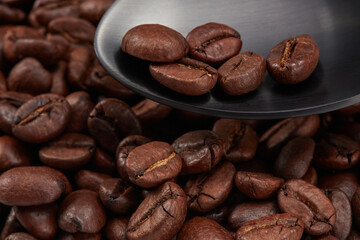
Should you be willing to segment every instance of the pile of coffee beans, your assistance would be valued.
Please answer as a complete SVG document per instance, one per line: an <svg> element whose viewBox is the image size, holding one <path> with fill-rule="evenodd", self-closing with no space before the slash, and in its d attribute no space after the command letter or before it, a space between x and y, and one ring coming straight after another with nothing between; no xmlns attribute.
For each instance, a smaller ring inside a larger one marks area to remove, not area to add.
<svg viewBox="0 0 360 240"><path fill-rule="evenodd" d="M197 27L188 33L186 39L178 32L168 27L158 24L147 24L139 25L131 29L124 35L121 45L122 51L135 57L152 62L149 67L150 73L155 80L172 90L182 94L195 96L207 93L218 83L220 89L228 95L241 95L253 91L259 87L263 80L267 68L271 77L281 84L295 84L306 80L316 68L319 58L319 49L314 39L309 35L305 34L284 40L271 49L266 60L260 55L250 51L240 53L242 42L240 35L235 29L223 24L211 22Z"/></svg>
<svg viewBox="0 0 360 240"><path fill-rule="evenodd" d="M159 240L264 239L360 239L360 211L359 161L360 155L360 104L325 114L277 120L248 120L220 119L174 109L141 97L119 84L98 64L93 51L93 38L97 23L107 8L112 4L112 0L2 0L0 6L0 240L59 240L80 239L95 240L154 239ZM202 67L204 63L184 57L179 65ZM238 47L242 44L232 38L224 41ZM243 58L258 59L256 54L242 53ZM295 38L299 45L308 40L306 36ZM291 52L294 42L281 43ZM171 60L184 53L184 48L179 52L174 51ZM177 47L186 46L186 41L178 41ZM194 55L204 56L202 51L194 51ZM274 70L273 75L287 76ZM168 38L178 38L170 31ZM224 61L213 58L213 63ZM201 71L214 71L204 67ZM162 58L170 58L166 53Z"/></svg>

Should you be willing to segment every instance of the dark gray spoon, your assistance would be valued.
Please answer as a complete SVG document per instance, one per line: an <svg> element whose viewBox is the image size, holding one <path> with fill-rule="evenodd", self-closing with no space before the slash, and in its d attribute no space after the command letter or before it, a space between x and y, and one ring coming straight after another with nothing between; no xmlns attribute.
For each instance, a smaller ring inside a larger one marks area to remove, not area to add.
<svg viewBox="0 0 360 240"><path fill-rule="evenodd" d="M351 105L360 102L360 46L358 42L360 38L360 1L316 0L299 0L295 1L273 0L200 0L196 1L190 0L173 1L165 0L117 0L105 15L98 26L95 38L95 51L101 63L112 76L124 85L145 97L176 108L221 117L251 119L266 119L292 117L327 112ZM148 63L126 55L120 49L122 38L126 32L134 26L146 23L159 23L173 28L186 36L188 32L197 26L211 21L227 24L240 32L243 43L242 51L250 50L260 54L266 58L270 49L284 39L306 33L312 35L317 42L320 50L320 58L318 66L312 75L302 83L291 86L285 86L277 83L267 75L259 88L254 92L241 96L235 97L224 94L216 87L210 92L204 95L196 97L184 96L166 88L154 80L150 75L148 69Z"/></svg>

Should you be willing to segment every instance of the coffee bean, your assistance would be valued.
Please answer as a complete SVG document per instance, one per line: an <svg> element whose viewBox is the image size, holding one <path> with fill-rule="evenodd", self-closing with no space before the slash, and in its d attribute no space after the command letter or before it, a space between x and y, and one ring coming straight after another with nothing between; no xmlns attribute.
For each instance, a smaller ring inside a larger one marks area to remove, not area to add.
<svg viewBox="0 0 360 240"><path fill-rule="evenodd" d="M91 190L95 192L99 192L98 191L102 182L106 179L108 179L112 177L109 175L96 172L83 169L83 170L78 171L75 176L75 183L78 188Z"/></svg>
<svg viewBox="0 0 360 240"><path fill-rule="evenodd" d="M140 102L134 106L132 108L133 111L143 125L147 124L148 125L158 122L163 119L171 112L172 108L168 106L155 102L149 99L144 99L144 100Z"/></svg>
<svg viewBox="0 0 360 240"><path fill-rule="evenodd" d="M185 185L184 190L187 196L188 204L189 209L199 212L206 212L211 210L223 203L229 194L231 189L232 189L234 176L236 171L234 165L229 162L225 162L218 166L209 173L200 175L196 177L190 179Z"/></svg>
<svg viewBox="0 0 360 240"><path fill-rule="evenodd" d="M183 160L182 170L181 170L183 174L187 174L200 173L209 171L218 164L224 154L222 141L215 132L206 130L199 130L195 131L192 131L184 134L175 140L172 145L175 150L175 152L179 154Z"/></svg>
<svg viewBox="0 0 360 240"><path fill-rule="evenodd" d="M15 207L16 216L19 221L24 228L34 236L40 239L54 239L57 232L57 228L56 215L58 208L56 204L52 203L52 204L38 206L24 207Z"/></svg>
<svg viewBox="0 0 360 240"><path fill-rule="evenodd" d="M79 132L83 131L86 127L87 119L90 113L94 106L89 94L86 92L82 91L78 91L72 93L67 96L66 95L66 99L69 104L71 108L71 113L68 126L67 125L67 130L71 132Z"/></svg>
<svg viewBox="0 0 360 240"><path fill-rule="evenodd" d="M56 239L59 240L101 240L101 236L102 236L100 232L98 233L79 233L81 232L71 234L66 232L61 232L63 233L60 233L58 238Z"/></svg>
<svg viewBox="0 0 360 240"><path fill-rule="evenodd" d="M236 240L264 239L279 239L300 240L304 229L304 224L301 219L292 214L286 213L278 214L266 216L259 219L248 222L243 225L237 230L236 235Z"/></svg>
<svg viewBox="0 0 360 240"><path fill-rule="evenodd" d="M71 47L68 58L67 77L69 84L77 88L83 89L87 89L86 82L85 84L87 74L88 74L92 58L92 54L91 50L87 47L86 46L76 45L75 47Z"/></svg>
<svg viewBox="0 0 360 240"><path fill-rule="evenodd" d="M342 170L350 168L357 164L360 158L360 145L356 142L349 138L345 136L335 134L327 133L320 141L316 146L314 157L314 161L317 166L322 168L336 170Z"/></svg>
<svg viewBox="0 0 360 240"><path fill-rule="evenodd" d="M140 193L134 187L130 185L126 182L119 178L108 178L101 183L99 187L99 196L104 206L113 213L120 214L130 213L132 211L137 207L140 201Z"/></svg>
<svg viewBox="0 0 360 240"><path fill-rule="evenodd" d="M269 74L273 78L278 82L284 84L295 84L303 81L308 78L315 69L317 65L319 57L319 49L314 39L310 35L305 34L284 40L271 49L267 58L267 66Z"/></svg>
<svg viewBox="0 0 360 240"><path fill-rule="evenodd" d="M315 141L308 137L297 137L290 141L283 147L276 160L274 164L274 173L278 176L287 179L299 179L303 177L306 173L312 160L315 148Z"/></svg>
<svg viewBox="0 0 360 240"><path fill-rule="evenodd" d="M311 184L316 186L318 182L318 178L317 173L315 169L315 168L310 166L308 170L302 178L305 181Z"/></svg>
<svg viewBox="0 0 360 240"><path fill-rule="evenodd" d="M356 240L360 239L360 233L354 228L353 228L348 238L346 239L349 240Z"/></svg>
<svg viewBox="0 0 360 240"><path fill-rule="evenodd" d="M15 211L15 207L11 207L10 211L6 218L5 222L2 226L2 228L0 238L2 240L6 238L10 234L23 231L23 229L21 225L18 220L17 220Z"/></svg>
<svg viewBox="0 0 360 240"><path fill-rule="evenodd" d="M6 240L36 240L38 239L34 237L27 233L23 232L16 232L18 233L13 233L9 235L4 239Z"/></svg>
<svg viewBox="0 0 360 240"><path fill-rule="evenodd" d="M319 187L323 189L337 189L342 191L346 194L350 201L352 199L354 194L355 194L356 190L359 186L359 184L356 173L351 172L344 172L342 173L332 174L328 176L322 176L319 180Z"/></svg>
<svg viewBox="0 0 360 240"><path fill-rule="evenodd" d="M0 91L0 92L4 92L7 91L7 82L4 75L0 69ZM0 61L0 67L1 69L1 59Z"/></svg>
<svg viewBox="0 0 360 240"><path fill-rule="evenodd" d="M33 161L31 155L31 153L27 146L15 138L14 137L3 135L5 136L0 136L0 170L1 172L9 170L11 168L22 166L26 166L30 165Z"/></svg>
<svg viewBox="0 0 360 240"><path fill-rule="evenodd" d="M259 87L265 75L266 71L266 62L264 58L260 55L249 51L238 54L227 61L218 69L219 79L219 84L221 89L225 92L230 95L241 95L253 91Z"/></svg>
<svg viewBox="0 0 360 240"><path fill-rule="evenodd" d="M358 104L354 104L350 106L343 108L340 109L335 111L335 113L339 115L343 115L348 116L356 114L360 112L360 103L356 103Z"/></svg>
<svg viewBox="0 0 360 240"><path fill-rule="evenodd" d="M228 217L228 224L231 229L236 230L243 225L248 222L254 220L270 215L273 215L279 213L279 212L276 201L268 201L264 202L247 202L236 205L230 213Z"/></svg>
<svg viewBox="0 0 360 240"><path fill-rule="evenodd" d="M230 161L234 162L245 161L251 160L255 155L257 149L258 143L258 138L256 133L251 127L240 120L230 119L220 119L215 122L213 127L213 131L218 134L223 141L224 142L225 158Z"/></svg>
<svg viewBox="0 0 360 240"><path fill-rule="evenodd" d="M8 81L8 86L10 91L14 91L27 93L35 95L48 92L50 90L52 83L52 75L44 68L42 66L40 62L33 58L25 58L14 66L9 74Z"/></svg>
<svg viewBox="0 0 360 240"><path fill-rule="evenodd" d="M186 204L186 197L182 189L177 184L170 182L166 182L153 192L148 195L131 216L127 229L127 238L130 240L141 239L145 240L150 239L171 239L179 231L185 220L187 209Z"/></svg>
<svg viewBox="0 0 360 240"><path fill-rule="evenodd" d="M24 167L19 167L11 169L3 173L0 177L0 202L6 205L17 206L28 206L41 205L54 202L63 194L71 193L71 186L65 175L58 171L49 167L41 166L36 167L34 166L28 166Z"/></svg>
<svg viewBox="0 0 360 240"><path fill-rule="evenodd" d="M250 172L238 171L235 176L235 183L237 187L241 192L254 199L266 199L272 197L285 181L281 178L275 177L270 174L262 173Z"/></svg>
<svg viewBox="0 0 360 240"><path fill-rule="evenodd" d="M105 0L98 2L100 1L94 0L86 0L81 3L79 7L80 17L81 17L95 24L97 24L100 20L103 15L106 11L112 4L115 0Z"/></svg>
<svg viewBox="0 0 360 240"><path fill-rule="evenodd" d="M124 218L116 218L109 220L105 228L104 233L107 240L126 240L126 232L128 221L128 219Z"/></svg>
<svg viewBox="0 0 360 240"><path fill-rule="evenodd" d="M352 210L354 221L354 225L356 224L357 227L360 228L360 187L358 187L351 201Z"/></svg>
<svg viewBox="0 0 360 240"><path fill-rule="evenodd" d="M305 232L312 235L319 235L324 234L332 230L336 220L336 210L330 201L320 189L300 179L293 179L286 182L281 188L278 193L278 206L282 212L292 213L296 215L304 222L305 228Z"/></svg>
<svg viewBox="0 0 360 240"><path fill-rule="evenodd" d="M14 24L22 22L25 19L26 15L21 9L13 8L9 6L4 4L0 4L0 22L3 24Z"/></svg>
<svg viewBox="0 0 360 240"><path fill-rule="evenodd" d="M44 164L60 170L72 170L83 166L89 162L93 155L95 148L95 141L89 136L77 133L68 133L63 135L55 141L50 142L39 150L39 158Z"/></svg>
<svg viewBox="0 0 360 240"><path fill-rule="evenodd" d="M242 46L242 42L240 38L240 34L235 30L227 25L211 22L206 24L199 26L195 28L187 35L186 39L189 45L189 54L194 58L209 64L212 65L219 65L237 54L240 50Z"/></svg>
<svg viewBox="0 0 360 240"><path fill-rule="evenodd" d="M114 175L116 171L116 163L114 158L110 155L99 148L95 148L95 151L92 162L92 169L96 170L98 172L107 174L112 175Z"/></svg>
<svg viewBox="0 0 360 240"><path fill-rule="evenodd" d="M303 122L292 134L293 137L311 137L315 135L318 130L320 126L320 119L319 115L312 115L305 117L305 118Z"/></svg>
<svg viewBox="0 0 360 240"><path fill-rule="evenodd" d="M150 64L149 70L152 77L163 85L172 90L182 94L194 96L205 94L213 88L217 82L218 76L216 69L203 62L185 57L174 63L162 64Z"/></svg>
<svg viewBox="0 0 360 240"><path fill-rule="evenodd" d="M188 52L188 44L183 36L178 32L168 27L158 24L144 24L136 26L128 31L124 36L122 40L121 47L122 51L138 58L154 62L173 62L180 59L185 56Z"/></svg>
<svg viewBox="0 0 360 240"><path fill-rule="evenodd" d="M182 160L180 156L175 152L172 146L165 142L153 141L137 147L130 151L125 163L125 168L130 180L135 184L144 188L149 188L157 186L164 182L172 179L180 173L182 164Z"/></svg>
<svg viewBox="0 0 360 240"><path fill-rule="evenodd" d="M215 221L220 224L223 224L226 220L228 216L229 211L229 207L227 205L223 204L206 213L201 216Z"/></svg>
<svg viewBox="0 0 360 240"><path fill-rule="evenodd" d="M232 240L233 238L229 232L223 227L213 220L201 217L194 217L186 222L180 232L177 238L177 240L200 240L213 239Z"/></svg>
<svg viewBox="0 0 360 240"><path fill-rule="evenodd" d="M98 103L91 112L88 118L87 125L88 129L91 134L100 145L104 149L110 152L114 153L119 143L120 139L126 136L134 134L141 134L141 126L136 116L128 105L122 101L117 99L111 98L105 98Z"/></svg>
<svg viewBox="0 0 360 240"><path fill-rule="evenodd" d="M69 90L67 84L67 82L65 78L66 69L67 65L66 62L61 60L62 61L59 61L56 67L52 72L52 82L50 90L51 93L54 93L62 96L66 96Z"/></svg>
<svg viewBox="0 0 360 240"><path fill-rule="evenodd" d="M97 193L86 189L81 189L83 190L78 190L71 193L62 201L58 215L58 224L61 229L67 232L72 233L80 232L87 233L95 233L99 232L106 222L106 218L105 211L102 205Z"/></svg>
<svg viewBox="0 0 360 240"><path fill-rule="evenodd" d="M64 98L55 94L42 94L31 99L25 103L16 111L12 126L12 131L15 136L24 141L38 143L47 141L59 136L66 126L70 116L70 106Z"/></svg>
<svg viewBox="0 0 360 240"><path fill-rule="evenodd" d="M336 210L336 221L333 227L332 234L340 240L343 240L348 239L347 238L350 233L352 224L352 213L351 204L348 198L345 193L340 190L325 190L325 193L332 203L333 205Z"/></svg>

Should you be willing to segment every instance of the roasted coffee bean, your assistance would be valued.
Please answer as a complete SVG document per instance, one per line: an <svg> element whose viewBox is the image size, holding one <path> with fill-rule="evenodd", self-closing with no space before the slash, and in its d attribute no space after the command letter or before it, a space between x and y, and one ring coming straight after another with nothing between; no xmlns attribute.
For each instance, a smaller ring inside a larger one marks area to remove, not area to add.
<svg viewBox="0 0 360 240"><path fill-rule="evenodd" d="M328 133L320 140L320 141L316 146L314 157L314 161L317 166L321 168L329 169L334 170L342 170L350 168L357 164L360 158L360 145L356 142L346 136Z"/></svg>
<svg viewBox="0 0 360 240"><path fill-rule="evenodd" d="M318 130L320 126L320 119L319 115L312 115L305 117L305 118L303 122L292 134L293 137L298 137L296 136L303 137L311 137L315 135Z"/></svg>
<svg viewBox="0 0 360 240"><path fill-rule="evenodd" d="M2 226L1 235L0 234L0 239L3 240L9 235L13 233L24 231L21 225L18 220L17 220L15 211L15 207L12 207L7 217L6 218L5 222Z"/></svg>
<svg viewBox="0 0 360 240"><path fill-rule="evenodd" d="M99 148L95 148L95 151L92 162L92 169L93 169L101 173L109 174L110 175L114 175L116 171L116 163L114 158L110 155L105 152Z"/></svg>
<svg viewBox="0 0 360 240"><path fill-rule="evenodd" d="M235 176L235 182L236 186L241 192L254 199L266 199L272 197L282 185L285 181L281 178L276 177L269 174L263 173L250 172L238 171Z"/></svg>
<svg viewBox="0 0 360 240"><path fill-rule="evenodd" d="M0 20L1 24L14 24L22 22L25 19L26 15L21 9L13 8L5 4L0 4Z"/></svg>
<svg viewBox="0 0 360 240"><path fill-rule="evenodd" d="M209 64L217 66L239 53L242 46L242 42L240 38L240 34L235 30L227 25L211 22L206 24L199 26L195 28L187 35L186 39L189 45L189 54L194 58Z"/></svg>
<svg viewBox="0 0 360 240"><path fill-rule="evenodd" d="M59 240L101 240L101 233L79 233L81 232L71 234L66 232L61 232L63 233L60 233L58 238L56 239Z"/></svg>
<svg viewBox="0 0 360 240"><path fill-rule="evenodd" d="M0 130L7 133L11 134L12 133L11 128L12 123L14 119L16 111L21 105L32 98L33 96L29 94L8 91L6 92L1 92L0 97Z"/></svg>
<svg viewBox="0 0 360 240"><path fill-rule="evenodd" d="M71 186L65 175L54 169L43 166L27 166L25 167L19 167L11 169L3 173L0 177L0 202L6 205L17 206L30 206L47 204L55 201L63 194L71 193Z"/></svg>
<svg viewBox="0 0 360 240"><path fill-rule="evenodd" d="M356 224L357 227L360 228L360 187L358 187L351 201L352 206L352 210L354 219L354 225ZM347 217L349 217L348 215Z"/></svg>
<svg viewBox="0 0 360 240"><path fill-rule="evenodd" d="M116 151L116 163L117 171L121 177L125 180L130 181L125 167L126 163L126 161L131 150L132 150L136 147L144 144L150 142L150 139L140 135L130 135L126 137L119 143L119 144Z"/></svg>
<svg viewBox="0 0 360 240"><path fill-rule="evenodd" d="M236 240L242 240L259 239L268 240L279 239L296 240L300 240L303 233L304 228L304 224L301 219L292 214L286 213L281 214L277 214L263 217L259 219L248 222L243 225L237 230L236 235Z"/></svg>
<svg viewBox="0 0 360 240"><path fill-rule="evenodd" d="M209 173L203 174L192 178L188 180L184 188L184 190L187 196L188 208L194 211L201 212L207 212L213 209L223 203L229 194L231 190L233 185L233 181L235 173L235 168L232 163L228 162L224 162Z"/></svg>
<svg viewBox="0 0 360 240"><path fill-rule="evenodd" d="M127 228L127 239L131 240L140 239L144 240L151 239L171 239L179 231L185 220L187 211L186 197L182 189L176 184L172 182L166 182L157 189L149 194L143 201L132 215Z"/></svg>
<svg viewBox="0 0 360 240"><path fill-rule="evenodd" d="M263 143L267 151L274 151L276 150L283 145L285 141L289 139L299 126L304 122L305 118L303 117L298 117L296 118L288 118L280 121L267 130L260 138L260 143Z"/></svg>
<svg viewBox="0 0 360 240"><path fill-rule="evenodd" d="M304 177L309 168L311 161L312 161L315 148L315 141L308 137L297 137L290 141L283 147L276 160L274 164L274 174L280 177L287 179L300 179Z"/></svg>
<svg viewBox="0 0 360 240"><path fill-rule="evenodd" d="M108 221L106 226L104 230L104 234L107 240L126 240L126 232L128 221L128 219L124 218L115 218Z"/></svg>
<svg viewBox="0 0 360 240"><path fill-rule="evenodd" d="M38 239L29 234L24 232L16 232L18 233L13 233L9 235L4 239L6 240L36 240Z"/></svg>
<svg viewBox="0 0 360 240"><path fill-rule="evenodd" d="M89 162L92 157L95 150L95 141L89 136L77 133L68 133L63 135L59 138L54 141L50 142L39 150L39 158L44 164L60 170L72 170L81 167L85 165Z"/></svg>
<svg viewBox="0 0 360 240"><path fill-rule="evenodd" d="M125 168L130 180L135 184L141 187L146 188L150 188L155 187L166 181L170 180L177 176L180 173L182 165L182 160L180 156L175 152L173 147L167 143L163 142L153 141L137 147L130 151L125 163Z"/></svg>
<svg viewBox="0 0 360 240"><path fill-rule="evenodd" d="M106 218L105 211L98 196L98 194L90 190L82 189L83 190L78 190L71 193L62 201L58 215L58 226L63 230L70 233L82 232L85 233L96 233L100 231L106 222Z"/></svg>
<svg viewBox="0 0 360 240"><path fill-rule="evenodd" d="M228 217L228 224L231 229L236 230L243 225L248 222L254 220L270 215L273 215L279 213L279 212L276 201L268 201L264 202L247 202L236 205L230 213Z"/></svg>
<svg viewBox="0 0 360 240"><path fill-rule="evenodd" d="M95 60L95 62L92 67L91 71L86 80L86 86L90 89L107 97L112 97L122 99L130 99L135 97L136 95L135 93L121 84L107 73L105 69L101 66L99 62ZM96 4L101 4L96 0L91 0L91 2L96 2Z"/></svg>
<svg viewBox="0 0 360 240"><path fill-rule="evenodd" d="M7 82L4 75L1 71L0 69L0 92L4 92L7 91ZM0 63L0 67L1 69L1 65Z"/></svg>
<svg viewBox="0 0 360 240"><path fill-rule="evenodd" d="M184 37L178 32L168 27L158 24L145 24L136 26L128 31L124 36L122 40L121 47L122 51L138 58L154 62L173 62L180 59L185 56L188 52L189 48L188 44Z"/></svg>
<svg viewBox="0 0 360 240"><path fill-rule="evenodd" d="M50 21L56 18L63 17L76 17L79 15L79 11L76 0L50 0L52 1L46 0L35 0L32 11L30 12L29 21L34 27L47 26Z"/></svg>
<svg viewBox="0 0 360 240"><path fill-rule="evenodd" d="M50 90L52 83L52 77L51 73L44 68L43 67L40 62L33 58L25 58L14 66L9 74L8 81L8 87L10 91L14 91L32 94L35 95L48 92Z"/></svg>
<svg viewBox="0 0 360 240"><path fill-rule="evenodd" d="M251 160L255 155L257 149L258 143L258 138L256 133L251 127L240 120L232 119L220 119L215 122L213 127L213 131L218 134L221 139L223 140L224 144L225 158L230 161L234 162L245 161Z"/></svg>
<svg viewBox="0 0 360 240"><path fill-rule="evenodd" d="M273 79L280 83L285 84L295 84L303 81L308 78L315 69L317 65L319 57L319 49L314 39L310 35L305 34L284 40L271 49L267 57L267 68L270 75Z"/></svg>
<svg viewBox="0 0 360 240"><path fill-rule="evenodd" d="M342 191L346 194L350 201L352 199L354 194L359 186L359 181L358 183L357 175L353 172L344 172L342 173L333 174L326 176L322 176L319 180L319 187L323 189L337 189Z"/></svg>
<svg viewBox="0 0 360 240"><path fill-rule="evenodd" d="M182 94L194 96L205 94L213 88L217 82L218 76L217 70L203 62L185 57L174 63L162 64L150 64L149 70L152 77L163 85L172 90Z"/></svg>
<svg viewBox="0 0 360 240"><path fill-rule="evenodd" d="M32 160L31 153L27 146L15 138L14 137L3 135L5 136L0 136L0 172L3 172L8 170L11 168L22 166L26 166L30 165L33 161Z"/></svg>
<svg viewBox="0 0 360 240"><path fill-rule="evenodd" d="M67 82L65 77L66 69L67 65L65 61L59 61L55 69L52 73L52 82L50 90L51 93L54 93L62 96L66 96L69 90L67 84Z"/></svg>
<svg viewBox="0 0 360 240"><path fill-rule="evenodd" d="M310 166L308 170L302 178L305 181L311 184L316 186L318 182L318 178L317 173L315 168Z"/></svg>
<svg viewBox="0 0 360 240"><path fill-rule="evenodd" d="M95 31L95 27L89 22L83 19L75 17L60 17L53 20L49 23L48 28L50 33L57 33L61 34L68 40L73 43L80 44L92 44L94 39Z"/></svg>
<svg viewBox="0 0 360 240"><path fill-rule="evenodd" d="M96 24L100 21L101 18L106 11L112 4L115 0L104 0L100 1L94 0L85 0L79 5L80 17L81 17L87 20Z"/></svg>
<svg viewBox="0 0 360 240"><path fill-rule="evenodd" d="M233 240L233 238L229 232L223 227L213 220L202 217L194 217L186 222L181 230L178 235L177 240L206 240L210 239L213 240L217 239L228 240Z"/></svg>
<svg viewBox="0 0 360 240"><path fill-rule="evenodd" d="M149 99L144 99L144 100L140 102L134 106L132 108L133 111L143 125L147 124L148 125L158 122L163 119L169 114L172 109L171 107L155 102Z"/></svg>
<svg viewBox="0 0 360 240"><path fill-rule="evenodd" d="M116 214L120 214L131 213L138 205L141 199L140 194L134 187L130 185L126 182L119 178L108 178L101 183L99 187L99 196L103 204L107 209Z"/></svg>
<svg viewBox="0 0 360 240"><path fill-rule="evenodd" d="M122 101L117 99L111 98L105 98L98 103L91 112L88 118L87 125L88 129L91 134L100 145L104 149L110 152L115 153L117 147L121 138L129 135L141 133L141 126L136 116L128 105Z"/></svg>
<svg viewBox="0 0 360 240"><path fill-rule="evenodd" d="M25 103L16 111L12 126L12 133L20 139L27 142L38 143L50 140L60 135L67 125L70 115L70 106L64 98L55 94L42 94L31 99Z"/></svg>
<svg viewBox="0 0 360 240"><path fill-rule="evenodd" d="M319 235L324 234L332 230L336 220L336 210L331 202L321 190L314 186L300 179L293 179L286 182L281 188L278 193L278 206L282 212L291 213L296 215L304 222L305 228L305 232L312 235Z"/></svg>
<svg viewBox="0 0 360 240"><path fill-rule="evenodd" d="M87 89L86 82L85 84L87 74L89 70L92 57L92 54L90 49L84 46L78 45L76 46L71 48L69 54L68 58L67 77L69 84L77 88L86 89Z"/></svg>
<svg viewBox="0 0 360 240"><path fill-rule="evenodd" d="M201 216L212 220L213 220L220 224L224 223L226 220L228 216L229 211L229 207L227 205L223 204L219 206Z"/></svg>
<svg viewBox="0 0 360 240"><path fill-rule="evenodd" d="M347 238L350 233L352 225L352 213L351 204L348 198L345 193L340 190L325 190L325 193L332 203L334 207L336 210L336 221L333 227L332 234L340 240L343 240L348 239Z"/></svg>
<svg viewBox="0 0 360 240"><path fill-rule="evenodd" d="M88 118L90 113L94 106L89 94L86 92L82 91L78 91L72 93L67 96L66 95L66 99L69 104L71 108L71 113L69 123L67 127L67 131L72 132L79 132L83 131L86 127L87 119Z"/></svg>
<svg viewBox="0 0 360 240"><path fill-rule="evenodd" d="M360 238L360 233L357 229L356 231L356 228L353 228L348 238L346 239L349 240L359 240Z"/></svg>
<svg viewBox="0 0 360 240"><path fill-rule="evenodd" d="M264 58L260 55L249 51L238 54L227 61L218 69L219 79L219 85L221 89L225 92L230 95L241 95L253 91L259 87L265 75L266 71L266 62Z"/></svg>
<svg viewBox="0 0 360 240"><path fill-rule="evenodd" d="M352 105L348 107L342 108L338 110L335 111L335 113L339 115L343 115L348 116L356 114L360 112L360 103L358 103L353 105Z"/></svg>
<svg viewBox="0 0 360 240"><path fill-rule="evenodd" d="M15 207L16 216L19 221L24 228L30 233L34 236L40 239L45 239L43 240L50 239L48 240L54 239L57 232L57 226L56 217L58 206L55 203L51 204L38 206L24 207Z"/></svg>
<svg viewBox="0 0 360 240"><path fill-rule="evenodd" d="M200 173L209 171L218 164L224 154L222 141L215 132L207 130L199 130L195 131L192 131L184 134L175 140L172 145L174 148L176 153L180 155L183 160L182 170L181 170L183 174L187 174Z"/></svg>
<svg viewBox="0 0 360 240"><path fill-rule="evenodd" d="M109 175L96 172L83 169L83 170L78 171L75 176L75 183L78 188L91 190L95 192L99 192L98 191L102 182L106 179L108 179L112 177Z"/></svg>

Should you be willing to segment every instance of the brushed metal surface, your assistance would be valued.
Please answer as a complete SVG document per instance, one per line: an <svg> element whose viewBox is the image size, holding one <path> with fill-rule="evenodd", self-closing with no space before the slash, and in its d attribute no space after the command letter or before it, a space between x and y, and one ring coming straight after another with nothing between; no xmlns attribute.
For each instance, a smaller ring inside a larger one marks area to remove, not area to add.
<svg viewBox="0 0 360 240"><path fill-rule="evenodd" d="M146 97L173 107L220 117L256 119L265 119L301 116L330 111L360 102L360 1L316 0L226 0L220 1L206 0L117 0L105 15L98 26L95 38L95 51L101 63L111 75L125 86ZM220 91L217 87L207 94L196 97L184 96L170 90L161 85L152 78L148 71L148 62L141 61L122 53L120 49L122 36L131 28L137 25L147 23L157 23L172 27L186 36L189 31L197 26L212 21L227 24L240 32L243 43L242 51L250 50L260 54L266 58L269 51L276 44L284 39L304 33L312 35L319 45L320 53L319 63L313 74L305 81L297 85L289 86L278 84L266 74L261 86L254 92L238 97L228 96Z"/></svg>

